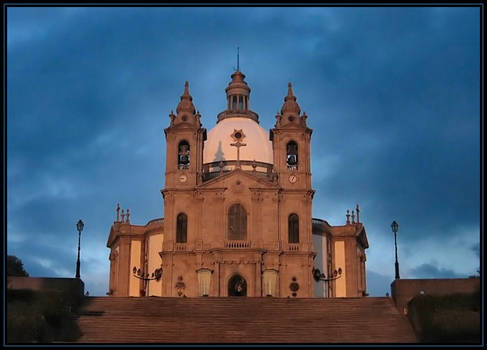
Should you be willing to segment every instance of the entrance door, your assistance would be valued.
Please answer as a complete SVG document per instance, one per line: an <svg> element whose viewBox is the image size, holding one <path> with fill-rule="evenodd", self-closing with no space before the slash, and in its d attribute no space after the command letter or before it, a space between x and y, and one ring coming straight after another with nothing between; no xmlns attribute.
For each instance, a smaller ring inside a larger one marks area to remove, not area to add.
<svg viewBox="0 0 487 350"><path fill-rule="evenodd" d="M247 285L245 279L239 275L235 275L229 280L228 289L228 295L231 296L246 296L247 294Z"/></svg>

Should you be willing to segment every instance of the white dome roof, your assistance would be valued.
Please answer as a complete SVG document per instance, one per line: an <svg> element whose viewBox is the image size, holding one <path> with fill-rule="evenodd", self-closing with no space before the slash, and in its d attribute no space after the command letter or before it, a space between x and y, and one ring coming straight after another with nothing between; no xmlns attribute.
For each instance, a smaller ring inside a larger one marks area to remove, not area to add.
<svg viewBox="0 0 487 350"><path fill-rule="evenodd" d="M273 154L272 143L269 139L269 132L253 120L245 117L233 117L221 120L214 128L209 131L204 146L203 163L207 163L225 160L237 160L237 147L229 145L236 142L231 135L237 130L241 130L245 136L242 141L246 146L240 147L240 160L257 161L273 164Z"/></svg>

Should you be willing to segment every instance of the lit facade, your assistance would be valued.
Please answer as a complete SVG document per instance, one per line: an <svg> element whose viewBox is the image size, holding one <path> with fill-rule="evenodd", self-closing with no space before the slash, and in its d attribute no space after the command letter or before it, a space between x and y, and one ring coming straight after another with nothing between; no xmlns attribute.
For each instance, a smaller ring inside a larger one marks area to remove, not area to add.
<svg viewBox="0 0 487 350"><path fill-rule="evenodd" d="M155 219L143 226L130 224L130 213L117 210L117 218L111 229L107 245L110 250L110 296L137 296L150 295L168 297L233 296L310 297L353 297L366 295L365 249L369 247L364 226L360 221L358 206L344 226L332 226L322 219L312 219L313 194L311 168L311 141L312 131L307 124L307 114L301 113L291 83L274 127L269 132L259 125L259 115L250 109L250 89L242 72L236 70L226 90L228 108L219 114L217 125L207 133L201 122L201 116L194 106L188 82L175 113L170 113L170 125L165 129L166 145L165 187L161 192L164 199L164 219ZM135 277L134 268L150 276L156 269L162 269L162 277L148 282ZM334 280L326 282L314 279L316 268L330 278L336 269L342 272Z"/></svg>

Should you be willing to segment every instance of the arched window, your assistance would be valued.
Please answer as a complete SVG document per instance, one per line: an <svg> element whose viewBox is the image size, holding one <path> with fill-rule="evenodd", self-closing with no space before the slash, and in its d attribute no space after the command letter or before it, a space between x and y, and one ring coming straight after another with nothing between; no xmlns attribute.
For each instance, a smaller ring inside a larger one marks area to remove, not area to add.
<svg viewBox="0 0 487 350"><path fill-rule="evenodd" d="M232 110L235 111L236 111L237 107L237 96L232 96Z"/></svg>
<svg viewBox="0 0 487 350"><path fill-rule="evenodd" d="M289 169L296 170L298 166L298 146L296 142L294 141L290 141L287 145L287 165Z"/></svg>
<svg viewBox="0 0 487 350"><path fill-rule="evenodd" d="M183 213L180 213L177 217L177 227L176 242L179 243L186 243L187 241L187 215Z"/></svg>
<svg viewBox="0 0 487 350"><path fill-rule="evenodd" d="M293 213L289 217L288 221L289 239L289 243L299 243L299 216Z"/></svg>
<svg viewBox="0 0 487 350"><path fill-rule="evenodd" d="M234 204L229 208L228 219L228 240L247 240L247 214L244 208L239 204Z"/></svg>
<svg viewBox="0 0 487 350"><path fill-rule="evenodd" d="M179 143L178 150L178 168L181 169L189 168L190 164L190 147L189 143L185 140L184 140Z"/></svg>

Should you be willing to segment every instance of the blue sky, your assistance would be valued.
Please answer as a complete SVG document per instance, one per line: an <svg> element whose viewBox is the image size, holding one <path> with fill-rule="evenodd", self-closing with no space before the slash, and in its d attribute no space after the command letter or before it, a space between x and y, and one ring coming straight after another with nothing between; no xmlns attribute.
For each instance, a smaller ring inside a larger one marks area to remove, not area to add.
<svg viewBox="0 0 487 350"><path fill-rule="evenodd" d="M240 66L251 88L251 109L259 114L261 126L271 129L287 91L287 83L292 80L300 108L307 113L312 135L312 166L314 197L313 216L327 220L332 225L344 225L346 212L359 202L370 245L367 251L368 289L371 295L385 295L394 276L394 242L390 224L395 219L399 222L398 252L402 278L466 277L475 274L480 265L480 163L480 8L470 7L391 7L223 8L7 7L7 54L6 175L7 253L20 257L31 276L73 277L75 273L77 242L76 222L81 218L85 223L81 246L81 276L90 295L103 295L108 291L109 263L106 243L117 203L131 211L131 223L142 225L163 215L163 200L159 190L164 187L165 143L163 129L169 125L169 113L177 107L186 79L205 128L209 130L216 124L216 115L226 108L225 89L236 64L236 47L240 46Z"/></svg>

